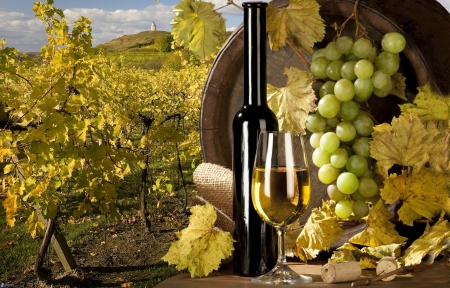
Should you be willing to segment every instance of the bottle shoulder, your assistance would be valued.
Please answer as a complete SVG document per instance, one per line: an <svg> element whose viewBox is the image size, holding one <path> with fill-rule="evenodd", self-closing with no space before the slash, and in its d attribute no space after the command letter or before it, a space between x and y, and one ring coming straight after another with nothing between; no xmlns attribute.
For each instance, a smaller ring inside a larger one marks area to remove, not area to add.
<svg viewBox="0 0 450 288"><path fill-rule="evenodd" d="M235 129L241 126L244 122L253 123L258 126L262 123L260 122L263 121L267 124L267 128L271 130L277 130L278 126L277 120L275 115L269 107L265 106L243 106L236 114L233 120L233 128Z"/></svg>

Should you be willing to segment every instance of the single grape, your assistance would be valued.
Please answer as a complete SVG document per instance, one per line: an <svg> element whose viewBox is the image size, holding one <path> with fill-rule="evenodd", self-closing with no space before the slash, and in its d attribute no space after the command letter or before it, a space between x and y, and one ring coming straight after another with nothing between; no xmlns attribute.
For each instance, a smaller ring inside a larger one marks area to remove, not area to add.
<svg viewBox="0 0 450 288"><path fill-rule="evenodd" d="M342 193L347 194L351 194L358 190L357 189L359 184L358 178L353 173L347 172L342 172L338 177L336 183L337 187Z"/></svg>
<svg viewBox="0 0 450 288"><path fill-rule="evenodd" d="M333 61L340 59L342 55L336 48L336 42L332 42L328 43L325 49L325 57L330 60Z"/></svg>
<svg viewBox="0 0 450 288"><path fill-rule="evenodd" d="M393 81L389 81L388 85L385 88L381 89L374 88L373 93L375 95L378 97L382 98L388 96L392 90L393 87L392 82Z"/></svg>
<svg viewBox="0 0 450 288"><path fill-rule="evenodd" d="M326 69L326 73L327 77L335 81L341 79L341 69L344 63L343 61L338 59L338 60L333 61L330 63L329 64Z"/></svg>
<svg viewBox="0 0 450 288"><path fill-rule="evenodd" d="M342 142L347 142L351 141L355 138L356 134L356 130L353 124L349 121L341 121L336 127L336 134Z"/></svg>
<svg viewBox="0 0 450 288"><path fill-rule="evenodd" d="M369 177L363 177L365 176L361 177L360 176L359 181L358 192L365 197L371 197L377 194L378 192L378 186L374 179L373 179Z"/></svg>
<svg viewBox="0 0 450 288"><path fill-rule="evenodd" d="M353 202L348 200L342 200L338 202L335 207L335 215L342 219L348 218L352 214L353 210Z"/></svg>
<svg viewBox="0 0 450 288"><path fill-rule="evenodd" d="M367 171L360 177L364 177L373 178L374 174L373 170L369 169L367 169ZM369 166L370 168L370 165L368 162ZM367 161L367 158L366 159Z"/></svg>
<svg viewBox="0 0 450 288"><path fill-rule="evenodd" d="M338 202L342 200L346 199L347 195L339 191L336 185L336 183L333 183L327 186L327 193L331 200Z"/></svg>
<svg viewBox="0 0 450 288"><path fill-rule="evenodd" d="M325 57L325 48L321 48L319 49L313 53L312 57L312 61L313 60L319 57Z"/></svg>
<svg viewBox="0 0 450 288"><path fill-rule="evenodd" d="M361 103L366 102L370 99L371 95L367 98L364 98L358 97L356 94L353 99L355 101L359 103Z"/></svg>
<svg viewBox="0 0 450 288"><path fill-rule="evenodd" d="M363 157L370 157L370 147L369 142L370 144L370 139L367 137L359 137L359 138L355 140L352 146L353 150L354 150L355 154L359 155Z"/></svg>
<svg viewBox="0 0 450 288"><path fill-rule="evenodd" d="M318 175L319 180L323 183L325 184L329 184L336 180L339 175L339 170L329 163L327 164L325 164L319 168Z"/></svg>
<svg viewBox="0 0 450 288"><path fill-rule="evenodd" d="M343 54L347 54L348 53L352 50L353 44L353 40L351 37L347 36L341 36L336 40L336 44L335 47L337 51Z"/></svg>
<svg viewBox="0 0 450 288"><path fill-rule="evenodd" d="M374 123L372 119L365 113L361 111L360 111L358 115L352 122L355 127L357 133L361 136L368 136L372 134L373 130Z"/></svg>
<svg viewBox="0 0 450 288"><path fill-rule="evenodd" d="M406 41L403 35L397 32L389 32L384 35L382 39L381 44L384 50L390 53L399 53L404 49L406 45Z"/></svg>
<svg viewBox="0 0 450 288"><path fill-rule="evenodd" d="M366 171L368 169L368 165L367 160L363 157L359 155L353 155L348 158L346 165L346 170L351 173L358 177L363 175Z"/></svg>
<svg viewBox="0 0 450 288"><path fill-rule="evenodd" d="M345 62L341 68L341 74L342 78L343 78L354 81L357 77L354 71L354 67L356 63L354 60L352 61Z"/></svg>
<svg viewBox="0 0 450 288"><path fill-rule="evenodd" d="M340 109L338 115L338 116L344 120L351 121L355 119L358 114L359 110L358 104L354 101L348 101L346 102L341 102L340 105Z"/></svg>
<svg viewBox="0 0 450 288"><path fill-rule="evenodd" d="M358 200L353 203L353 205L352 210L354 215L359 218L361 218L367 216L369 212L369 208L366 202L365 204L365 201L359 200Z"/></svg>
<svg viewBox="0 0 450 288"><path fill-rule="evenodd" d="M338 148L337 150L332 153L330 158L330 162L333 166L337 168L341 168L345 167L346 164L348 159L348 154L346 150L342 148Z"/></svg>
<svg viewBox="0 0 450 288"><path fill-rule="evenodd" d="M391 76L387 74L380 70L378 70L374 72L372 76L372 81L374 88L381 89L383 89L387 87L391 81L390 77Z"/></svg>
<svg viewBox="0 0 450 288"><path fill-rule="evenodd" d="M357 77L363 79L367 79L371 77L374 71L374 67L372 63L368 60L364 59L360 59L362 60L357 61L354 67L354 72Z"/></svg>
<svg viewBox="0 0 450 288"><path fill-rule="evenodd" d="M361 200L365 201L366 199L366 197L362 196L358 191L358 190L356 191L351 194L351 198L354 200Z"/></svg>
<svg viewBox="0 0 450 288"><path fill-rule="evenodd" d="M314 132L324 132L326 127L326 122L325 118L320 115L316 113L312 113L314 114L309 114L306 121L306 127L309 131Z"/></svg>
<svg viewBox="0 0 450 288"><path fill-rule="evenodd" d="M320 79L326 79L327 77L327 66L332 62L325 57L316 57L311 63L310 70L312 74L316 77Z"/></svg>
<svg viewBox="0 0 450 288"><path fill-rule="evenodd" d="M345 53L344 60L346 62L353 61L357 61L360 59L355 55L352 53L354 52L350 52L346 54Z"/></svg>
<svg viewBox="0 0 450 288"><path fill-rule="evenodd" d="M370 62L375 63L376 58L378 54L377 48L374 45L371 50L371 51L368 56L367 56L364 58L370 61Z"/></svg>
<svg viewBox="0 0 450 288"><path fill-rule="evenodd" d="M324 152L332 154L330 153L333 153L339 147L340 143L339 137L333 132L327 132L321 137L320 142L320 147Z"/></svg>
<svg viewBox="0 0 450 288"><path fill-rule="evenodd" d="M326 164L330 163L330 159L331 155L332 154L324 152L322 149L318 148L314 150L314 151L312 154L312 161L316 167L321 167Z"/></svg>
<svg viewBox="0 0 450 288"><path fill-rule="evenodd" d="M310 142L311 148L312 146L315 150L316 149L320 147L320 139L324 133L325 132L315 132L317 133L312 133L309 140Z"/></svg>
<svg viewBox="0 0 450 288"><path fill-rule="evenodd" d="M326 119L327 123L327 127L328 126L332 128L334 128L339 124L340 120L336 117L331 117L333 118L328 118Z"/></svg>
<svg viewBox="0 0 450 288"><path fill-rule="evenodd" d="M327 81L323 84L322 84L319 90L319 97L321 98L326 95L330 94L334 94L334 87L336 82L332 81Z"/></svg>
<svg viewBox="0 0 450 288"><path fill-rule="evenodd" d="M369 99L373 92L374 87L372 81L371 77L366 79L357 78L354 83L354 85L355 95L360 98L360 99L365 100Z"/></svg>
<svg viewBox="0 0 450 288"><path fill-rule="evenodd" d="M340 102L336 96L332 94L328 94L321 98L318 103L318 110L321 115L326 118L330 118L334 117L338 114L340 107Z"/></svg>
<svg viewBox="0 0 450 288"><path fill-rule="evenodd" d="M394 54L384 51L378 55L375 61L375 66L380 70L389 75L393 75L394 74L398 71L400 63L400 59L398 54Z"/></svg>
<svg viewBox="0 0 450 288"><path fill-rule="evenodd" d="M353 82L347 79L339 79L336 83L334 89L334 94L338 100L343 101L341 102L349 101L352 99L355 93L354 91L354 87Z"/></svg>
<svg viewBox="0 0 450 288"><path fill-rule="evenodd" d="M371 51L373 46L370 40L369 40L365 38L358 38L354 43L353 48L352 46L352 51L356 56L360 58L364 58L368 56L369 55Z"/></svg>

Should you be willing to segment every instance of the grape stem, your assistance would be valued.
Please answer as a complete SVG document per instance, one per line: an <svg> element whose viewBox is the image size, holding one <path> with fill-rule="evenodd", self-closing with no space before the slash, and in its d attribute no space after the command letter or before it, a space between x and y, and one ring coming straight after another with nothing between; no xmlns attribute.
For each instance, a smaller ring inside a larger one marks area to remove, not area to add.
<svg viewBox="0 0 450 288"><path fill-rule="evenodd" d="M310 64L309 63L300 53L288 39L286 37L286 40L285 40L288 45L289 46L293 49L296 54L308 68L310 68Z"/></svg>
<svg viewBox="0 0 450 288"><path fill-rule="evenodd" d="M368 38L367 32L365 31L365 27L361 24L359 23L358 16L357 7L358 9L359 0L356 0L353 9L352 13L339 27L336 23L334 26L335 30L337 30L337 37L339 38L344 30L345 26L349 20L354 19L356 24L356 29L354 38L355 40L359 38L358 34L363 34L361 35ZM362 31L364 32L360 32L360 27Z"/></svg>

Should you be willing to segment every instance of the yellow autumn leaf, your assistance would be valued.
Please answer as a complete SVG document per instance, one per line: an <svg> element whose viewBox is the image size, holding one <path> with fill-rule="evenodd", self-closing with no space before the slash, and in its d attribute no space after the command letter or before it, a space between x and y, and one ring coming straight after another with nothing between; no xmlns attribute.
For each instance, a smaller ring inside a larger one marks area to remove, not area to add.
<svg viewBox="0 0 450 288"><path fill-rule="evenodd" d="M428 255L432 256L432 260L444 249L450 244L449 237L450 239L450 229L448 225L448 221L443 219L444 213L442 213L440 220L430 227L428 223L425 230L423 234L410 245L406 250L403 257L399 259L405 266L414 265L420 264L425 256Z"/></svg>
<svg viewBox="0 0 450 288"><path fill-rule="evenodd" d="M370 144L370 156L377 161L377 165L381 170L382 175L387 176L387 171L395 164L406 166L414 167L414 172L418 172L428 161L433 169L440 170L446 169L447 165L446 156L446 152L447 146L444 135L439 132L433 123L425 127L419 117L413 113L408 115L402 115L397 118L394 117L391 124L385 123L375 126L372 135L373 140Z"/></svg>
<svg viewBox="0 0 450 288"><path fill-rule="evenodd" d="M328 251L332 243L341 237L343 232L337 221L337 217L329 212L328 205L324 202L323 208L314 208L311 213L304 227L296 241L297 249L297 254L302 261L306 262L315 258L320 251Z"/></svg>
<svg viewBox="0 0 450 288"><path fill-rule="evenodd" d="M392 86L391 92L388 94L396 96L403 100L407 101L407 99L405 93L406 85L405 81L406 79L403 75L403 73L395 73L395 74L391 76L391 80Z"/></svg>
<svg viewBox="0 0 450 288"><path fill-rule="evenodd" d="M162 259L171 265L175 264L178 270L188 269L192 277L201 277L206 276L214 270L218 269L222 260L230 257L233 250L233 239L230 233L222 231L214 227L217 215L212 205L207 204L203 206L197 205L191 208L192 214L189 219L189 223L188 227L177 233L179 240L172 243L167 253Z"/></svg>
<svg viewBox="0 0 450 288"><path fill-rule="evenodd" d="M403 114L414 113L418 115L422 121L427 121L431 120L435 121L448 120L450 117L450 110L448 105L446 102L444 97L440 95L433 91L429 81L427 84L418 88L419 93L416 96L413 102L413 104L409 103L400 105L400 108Z"/></svg>
<svg viewBox="0 0 450 288"><path fill-rule="evenodd" d="M316 98L315 93L312 87L312 75L308 72L293 67L291 68L285 68L284 73L287 77L287 82L285 87L279 88L273 86L269 84L267 91L267 99L269 107L276 115L280 130L305 134L306 120L309 113L313 111L312 103Z"/></svg>
<svg viewBox="0 0 450 288"><path fill-rule="evenodd" d="M301 51L305 51L311 54L313 53L313 43L322 41L325 35L325 24L319 13L320 6L316 0L290 0L288 6L284 8L279 8L269 2L267 9L267 32L271 51L277 51L286 45L286 39L289 38L293 45Z"/></svg>
<svg viewBox="0 0 450 288"><path fill-rule="evenodd" d="M16 194L12 193L8 190L7 191L7 198L3 201L3 205L6 211L6 221L8 226L13 227L15 224L15 217L17 213L19 197Z"/></svg>
<svg viewBox="0 0 450 288"><path fill-rule="evenodd" d="M334 252L329 261L330 262L337 262L358 261L361 269L369 269L376 268L376 261L386 256L399 256L401 251L400 249L401 245L397 244L391 244L374 247L364 247L361 249L358 248L349 243L346 243L342 246L337 248Z"/></svg>
<svg viewBox="0 0 450 288"><path fill-rule="evenodd" d="M33 238L36 237L36 233L39 232L43 232L45 227L44 223L41 222L37 214L33 211L27 219L26 222L27 228Z"/></svg>
<svg viewBox="0 0 450 288"><path fill-rule="evenodd" d="M412 226L414 220L424 217L430 219L438 215L445 206L449 197L447 187L448 175L446 174L434 171L428 168L424 168L414 174L408 174L405 170L401 175L393 174L388 177L384 182L384 187L380 189L381 196L388 204L392 204L401 199L402 204L398 212L399 219L406 225Z"/></svg>
<svg viewBox="0 0 450 288"><path fill-rule="evenodd" d="M365 230L353 236L349 241L354 244L373 247L390 244L400 244L405 242L407 238L400 236L395 229L395 225L390 222L391 215L386 206L385 205L384 201L380 200L376 202L376 203L369 212L366 222L366 226Z"/></svg>

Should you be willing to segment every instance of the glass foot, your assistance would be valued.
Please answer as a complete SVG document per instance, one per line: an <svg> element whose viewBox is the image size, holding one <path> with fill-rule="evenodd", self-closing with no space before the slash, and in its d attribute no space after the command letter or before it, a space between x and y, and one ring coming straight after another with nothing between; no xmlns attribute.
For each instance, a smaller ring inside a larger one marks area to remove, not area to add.
<svg viewBox="0 0 450 288"><path fill-rule="evenodd" d="M268 284L293 284L312 283L312 277L299 274L294 271L287 265L283 265L281 266L275 266L272 270L265 274L254 278L252 278L252 282Z"/></svg>

